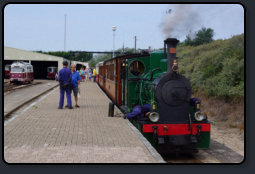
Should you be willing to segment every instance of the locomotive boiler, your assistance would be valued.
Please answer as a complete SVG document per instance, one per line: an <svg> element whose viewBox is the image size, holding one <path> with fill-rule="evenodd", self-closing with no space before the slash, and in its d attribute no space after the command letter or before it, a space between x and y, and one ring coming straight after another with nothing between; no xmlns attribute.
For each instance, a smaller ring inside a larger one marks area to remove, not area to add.
<svg viewBox="0 0 255 174"><path fill-rule="evenodd" d="M106 61L99 66L99 85L119 108L127 115L135 111L138 115L131 118L128 118L137 128L150 142L160 153L189 153L198 152L198 149L209 148L210 144L210 123L207 119L206 113L200 110L201 101L197 98L191 98L192 92L190 81L178 73L178 66L176 54L176 47L179 41L174 38L169 38L164 41L164 50L160 50L149 53L145 52L137 54L122 55ZM151 107L144 113L138 113L137 108L141 112L143 111L143 106Z"/></svg>

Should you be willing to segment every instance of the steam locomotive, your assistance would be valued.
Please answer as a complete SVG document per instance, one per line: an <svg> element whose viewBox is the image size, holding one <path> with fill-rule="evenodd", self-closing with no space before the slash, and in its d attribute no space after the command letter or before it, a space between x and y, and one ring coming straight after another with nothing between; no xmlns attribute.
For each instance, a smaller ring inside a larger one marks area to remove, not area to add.
<svg viewBox="0 0 255 174"><path fill-rule="evenodd" d="M118 107L125 113L130 113L137 106L142 106L146 104L151 106L150 112L142 117L134 117L129 119L138 129L160 153L194 153L201 149L209 148L210 144L210 123L207 119L207 115L200 110L201 101L197 98L191 98L192 90L189 81L183 76L178 73L178 67L176 55L176 46L179 41L175 38L169 38L164 41L164 50L160 50L149 53L145 52L138 54L131 54L119 56L98 64L99 75L98 84Z"/></svg>

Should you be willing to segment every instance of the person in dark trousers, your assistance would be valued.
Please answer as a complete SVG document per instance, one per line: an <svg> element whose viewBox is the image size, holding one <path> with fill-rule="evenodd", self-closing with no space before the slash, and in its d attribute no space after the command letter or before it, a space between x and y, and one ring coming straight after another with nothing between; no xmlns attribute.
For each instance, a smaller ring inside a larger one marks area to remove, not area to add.
<svg viewBox="0 0 255 174"><path fill-rule="evenodd" d="M124 118L128 118L129 119L134 117L141 118L149 115L151 110L151 106L150 104L147 104L143 105L137 105L134 107L132 112L126 114Z"/></svg>
<svg viewBox="0 0 255 174"><path fill-rule="evenodd" d="M71 66L72 78L72 90L74 94L75 102L75 107L79 108L78 101L78 93L79 89L78 85L80 85L81 77L77 71L74 69L76 69L76 65L72 64Z"/></svg>
<svg viewBox="0 0 255 174"><path fill-rule="evenodd" d="M60 86L60 96L59 105L58 109L62 109L63 108L64 100L64 95L66 91L67 103L69 109L73 109L72 105L71 96L71 90L72 74L71 70L67 68L68 64L68 62L67 61L63 61L63 67L59 72L58 74L58 78Z"/></svg>

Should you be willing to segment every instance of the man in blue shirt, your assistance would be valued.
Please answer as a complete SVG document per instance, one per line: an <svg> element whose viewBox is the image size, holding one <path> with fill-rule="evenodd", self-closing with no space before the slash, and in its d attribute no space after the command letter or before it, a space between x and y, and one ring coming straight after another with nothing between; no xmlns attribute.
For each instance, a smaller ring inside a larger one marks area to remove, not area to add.
<svg viewBox="0 0 255 174"><path fill-rule="evenodd" d="M77 71L76 70L76 65L72 64L71 66L72 78L72 89L74 94L75 102L75 107L79 108L78 101L78 93L79 89L78 86L80 83L81 77Z"/></svg>
<svg viewBox="0 0 255 174"><path fill-rule="evenodd" d="M71 96L71 86L72 76L72 72L67 68L68 64L68 62L66 61L63 62L63 68L59 71L58 80L59 78L60 90L60 96L59 105L58 109L62 109L63 108L64 100L64 95L66 91L67 102L68 106L69 109L73 109L72 105Z"/></svg>

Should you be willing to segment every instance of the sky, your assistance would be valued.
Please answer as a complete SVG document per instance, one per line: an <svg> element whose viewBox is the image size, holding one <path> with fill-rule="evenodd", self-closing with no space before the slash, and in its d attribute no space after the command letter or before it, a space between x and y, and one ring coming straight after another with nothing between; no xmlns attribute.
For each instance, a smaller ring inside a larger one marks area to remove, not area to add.
<svg viewBox="0 0 255 174"><path fill-rule="evenodd" d="M146 49L150 46L154 49L162 48L165 36L161 29L163 23L166 19L166 12L170 9L174 13L178 10L178 14L187 14L187 8L177 8L177 4L8 4L4 10L4 45L15 48L33 51L39 50L46 51L64 51L64 15L67 14L66 27L66 50L95 51L111 51L113 48L113 35L112 26L116 26L115 37L115 48L122 48L124 42L124 46L130 48L134 47L134 36L137 36L137 48ZM194 32L204 27L213 29L215 34L213 39L226 39L244 32L244 10L242 6L238 4L188 4L188 12L196 13L196 19L183 19L177 22L182 24L176 28L176 32L173 36L183 42L189 32ZM179 29L185 25L185 30Z"/></svg>

